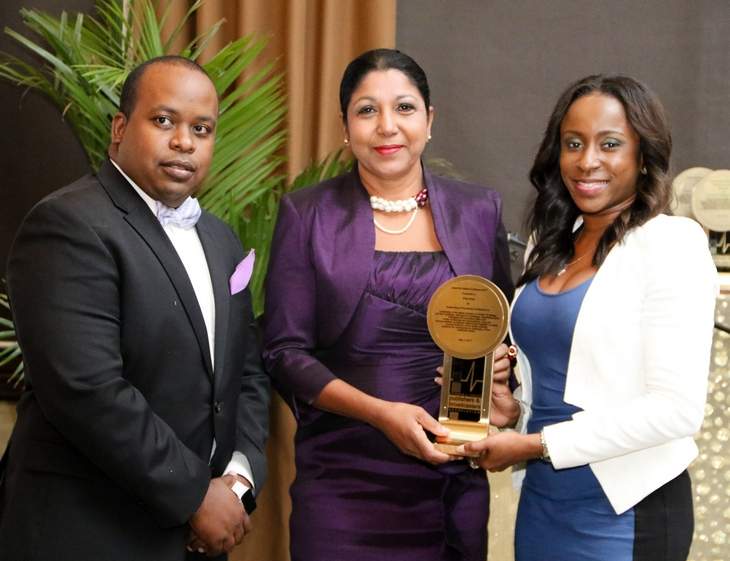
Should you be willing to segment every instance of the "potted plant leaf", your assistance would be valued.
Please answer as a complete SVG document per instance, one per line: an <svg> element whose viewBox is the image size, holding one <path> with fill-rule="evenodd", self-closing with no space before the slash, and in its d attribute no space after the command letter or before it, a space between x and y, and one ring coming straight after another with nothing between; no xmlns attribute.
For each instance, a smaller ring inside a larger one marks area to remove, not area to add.
<svg viewBox="0 0 730 561"><path fill-rule="evenodd" d="M4 30L42 64L36 64L8 54L0 54L0 77L16 85L40 92L51 100L80 141L92 169L96 170L106 157L111 119L117 111L121 87L130 70L147 59L166 54L178 54L196 61L222 25L222 20L175 52L173 45L201 4L197 0L168 36L162 35L169 16L169 9L159 13L153 0L97 0L94 15L60 13L60 17L32 9L21 9L22 20L33 38L11 29ZM350 166L337 151L321 162L315 162L289 185L283 170L284 158L286 102L282 74L274 72L274 63L270 62L253 72L253 63L259 61L266 40L245 36L224 46L202 65L210 75L220 96L220 112L213 163L198 196L202 206L225 221L239 234L244 248L255 248L257 255L257 264L251 283L256 315L263 311L263 283L278 204L283 192L343 173ZM20 356L10 315L0 319L0 366L17 360ZM22 363L17 365L13 380L17 383L22 379ZM6 294L0 294L0 302L6 314L9 310Z"/></svg>

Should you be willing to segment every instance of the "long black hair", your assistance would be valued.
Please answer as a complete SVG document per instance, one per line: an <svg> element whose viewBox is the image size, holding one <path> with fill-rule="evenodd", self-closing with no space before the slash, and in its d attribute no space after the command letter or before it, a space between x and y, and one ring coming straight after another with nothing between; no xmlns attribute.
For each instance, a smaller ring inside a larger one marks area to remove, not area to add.
<svg viewBox="0 0 730 561"><path fill-rule="evenodd" d="M555 274L573 257L574 249L573 226L580 213L562 180L559 162L561 148L560 127L571 105L579 98L592 93L598 93L613 97L622 104L628 121L640 138L639 151L643 169L637 180L637 193L634 202L619 215L603 234L593 259L593 264L597 267L601 265L613 245L620 242L629 230L644 223L652 217L667 211L671 195L671 188L668 175L672 141L663 106L655 94L644 84L630 77L618 75L592 75L574 82L561 94L552 113L529 175L530 181L537 191L536 201L528 217L527 224L535 243L518 286L538 277Z"/></svg>

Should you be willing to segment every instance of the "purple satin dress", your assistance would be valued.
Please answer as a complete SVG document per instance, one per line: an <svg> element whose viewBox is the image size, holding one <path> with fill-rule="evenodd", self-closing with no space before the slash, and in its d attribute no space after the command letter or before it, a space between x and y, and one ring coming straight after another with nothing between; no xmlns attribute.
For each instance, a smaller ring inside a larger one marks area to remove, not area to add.
<svg viewBox="0 0 730 561"><path fill-rule="evenodd" d="M293 561L483 561L486 556L486 528L489 504L488 482L483 471L469 469L463 461L436 467L401 453L380 431L362 422L318 410L298 403L300 416L296 439L296 478L292 486L291 544ZM419 405L436 416L439 400L439 387L432 381L443 354L429 336L426 321L427 304L435 289L454 275L444 252L376 252L368 285L349 325L334 347L318 352L316 356L340 378L372 396Z"/></svg>

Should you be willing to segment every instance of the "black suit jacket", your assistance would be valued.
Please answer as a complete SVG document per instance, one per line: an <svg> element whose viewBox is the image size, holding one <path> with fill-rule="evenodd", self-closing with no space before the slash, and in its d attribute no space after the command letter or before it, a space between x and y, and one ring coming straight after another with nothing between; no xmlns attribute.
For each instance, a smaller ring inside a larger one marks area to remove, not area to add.
<svg viewBox="0 0 730 561"><path fill-rule="evenodd" d="M104 164L96 176L87 176L41 201L27 216L14 243L8 266L8 284L18 337L25 361L27 388L18 405L18 419L5 457L5 473L0 491L0 557L4 560L176 560L185 558L186 522L202 502L210 477L221 474L235 449L245 453L252 465L257 489L263 484L265 468L264 443L267 431L268 381L262 369L249 290L231 296L227 281L244 254L237 238L224 223L204 211L196 227L209 265L215 299L215 357L213 369L204 321L185 269L160 224L140 197L109 161ZM217 450L210 461L214 438Z"/></svg>

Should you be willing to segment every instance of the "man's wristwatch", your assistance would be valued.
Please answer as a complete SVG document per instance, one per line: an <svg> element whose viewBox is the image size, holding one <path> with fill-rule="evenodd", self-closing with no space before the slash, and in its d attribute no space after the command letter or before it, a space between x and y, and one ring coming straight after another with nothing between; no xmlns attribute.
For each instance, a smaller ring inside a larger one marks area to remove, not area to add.
<svg viewBox="0 0 730 561"><path fill-rule="evenodd" d="M250 515L256 509L256 501L252 489L248 487L236 479L231 489L241 501L246 512Z"/></svg>

